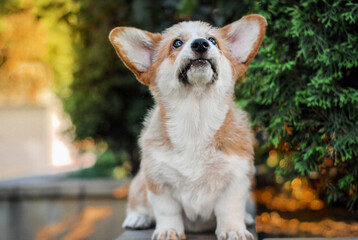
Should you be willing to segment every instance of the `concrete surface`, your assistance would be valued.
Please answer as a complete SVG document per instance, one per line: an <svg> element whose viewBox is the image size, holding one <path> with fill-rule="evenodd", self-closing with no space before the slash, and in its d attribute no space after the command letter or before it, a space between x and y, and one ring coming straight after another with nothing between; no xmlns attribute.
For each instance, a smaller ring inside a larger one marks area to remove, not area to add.
<svg viewBox="0 0 358 240"><path fill-rule="evenodd" d="M68 178L67 174L57 174L59 175L41 176L24 178L0 182L0 240L43 240L47 239L56 240L70 240L75 239L98 240L113 240L123 233L121 225L125 217L126 205L126 198L118 199L114 197L113 191L129 181L127 180L97 179L92 180L76 179Z"/></svg>
<svg viewBox="0 0 358 240"><path fill-rule="evenodd" d="M119 237L115 240L151 240L152 232L153 234L154 229L151 229L147 230L127 230ZM198 234L188 233L186 234L187 240L216 240L216 237L214 233L204 233ZM257 238L258 240L256 231L254 226L253 226L248 229L254 236L256 240Z"/></svg>
<svg viewBox="0 0 358 240"><path fill-rule="evenodd" d="M357 238L350 238L338 237L336 238L265 238L262 240L358 240L358 236Z"/></svg>
<svg viewBox="0 0 358 240"><path fill-rule="evenodd" d="M121 186L130 181L128 180L102 179L81 179L69 178L67 174L57 174L55 175L39 176L16 179L12 180L0 181L0 199L21 198L40 198L63 197L61 198L71 197L75 198L80 197L113 197L113 191L120 186Z"/></svg>

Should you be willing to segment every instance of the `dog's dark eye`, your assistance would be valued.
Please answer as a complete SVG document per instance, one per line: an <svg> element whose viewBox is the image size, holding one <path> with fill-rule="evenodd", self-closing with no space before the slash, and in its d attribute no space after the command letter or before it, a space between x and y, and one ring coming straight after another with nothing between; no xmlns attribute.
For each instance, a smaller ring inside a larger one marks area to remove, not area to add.
<svg viewBox="0 0 358 240"><path fill-rule="evenodd" d="M215 39L211 37L207 39L215 46L217 45L217 43Z"/></svg>
<svg viewBox="0 0 358 240"><path fill-rule="evenodd" d="M173 45L173 49L176 49L182 46L183 45L183 41L179 39L175 39L177 40L174 40Z"/></svg>

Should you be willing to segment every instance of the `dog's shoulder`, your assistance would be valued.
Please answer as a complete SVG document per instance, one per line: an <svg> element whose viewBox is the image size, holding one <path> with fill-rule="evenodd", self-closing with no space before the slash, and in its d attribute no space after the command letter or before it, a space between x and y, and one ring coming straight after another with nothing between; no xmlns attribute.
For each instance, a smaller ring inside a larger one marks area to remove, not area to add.
<svg viewBox="0 0 358 240"><path fill-rule="evenodd" d="M224 121L222 125L215 135L215 142L217 149L229 155L233 154L250 159L253 159L253 153L254 155L253 146L254 137L250 127L250 124L248 120L247 113L240 109L232 107L228 112Z"/></svg>

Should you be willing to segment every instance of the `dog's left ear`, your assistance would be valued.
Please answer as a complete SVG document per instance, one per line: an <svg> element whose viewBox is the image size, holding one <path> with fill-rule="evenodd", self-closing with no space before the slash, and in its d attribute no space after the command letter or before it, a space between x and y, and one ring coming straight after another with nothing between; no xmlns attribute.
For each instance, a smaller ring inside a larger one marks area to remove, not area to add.
<svg viewBox="0 0 358 240"><path fill-rule="evenodd" d="M251 61L257 53L265 34L267 23L266 19L260 15L254 14L243 17L239 20L227 25L220 29L222 36L230 43L229 50L231 52L231 56L239 63L245 64L247 67Z"/></svg>
<svg viewBox="0 0 358 240"><path fill-rule="evenodd" d="M150 79L147 74L154 61L155 50L162 37L160 34L154 34L149 32L134 28L130 27L117 27L111 31L109 35L109 39L116 51L118 55L124 63L136 76L138 80L142 83L146 85L150 85Z"/></svg>

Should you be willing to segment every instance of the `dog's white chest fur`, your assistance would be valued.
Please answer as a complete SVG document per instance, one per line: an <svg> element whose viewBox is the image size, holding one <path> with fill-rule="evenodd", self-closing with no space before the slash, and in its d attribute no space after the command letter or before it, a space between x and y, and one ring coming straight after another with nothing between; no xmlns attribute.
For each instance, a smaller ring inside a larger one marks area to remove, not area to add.
<svg viewBox="0 0 358 240"><path fill-rule="evenodd" d="M220 154L216 153L205 153L198 148L198 151L184 154L180 153L163 153L164 157L172 160L168 163L165 163L163 158L162 170L166 173L163 174L164 179L172 186L171 193L176 200L180 202L188 218L193 221L199 216L202 218L207 220L211 215L216 198L225 186L225 181L222 181L228 173L228 168L218 173L215 168L218 163L221 159Z"/></svg>
<svg viewBox="0 0 358 240"><path fill-rule="evenodd" d="M241 161L238 156L229 156L216 149L213 143L214 134L222 124L225 118L228 109L224 107L215 111L209 100L205 99L208 104L202 105L200 101L196 102L194 100L186 106L172 114L174 120L167 122L166 129L172 143L172 149L165 146L160 146L148 147L142 150L152 164L150 169L147 169L154 178L160 180L161 184L170 186L168 194L172 195L181 205L187 218L192 221L200 220L207 220L213 215L215 203L224 190L231 182L235 175L241 175L245 180L249 171L249 166L248 161ZM152 138L162 126L159 126L157 121L160 117L159 108L155 108L150 115L145 129L143 132L141 142L144 143L148 139Z"/></svg>
<svg viewBox="0 0 358 240"><path fill-rule="evenodd" d="M217 173L214 165L219 164L212 159L216 158L219 162L220 156L214 157L215 154L202 154L199 150L198 153L187 154L163 153L159 154L163 159L161 170L164 172L161 175L166 182L171 186L170 193L181 205L185 214L191 221L195 221L199 217L207 221L213 212L214 204L216 199L225 186L225 181L221 181L228 175L228 169ZM170 162L165 161L164 159L170 159ZM205 164L204 160L208 160Z"/></svg>
<svg viewBox="0 0 358 240"><path fill-rule="evenodd" d="M170 98L177 98L168 100L171 102L179 101L180 105L170 105L167 109L167 115L170 117L166 123L167 133L175 149L191 154L192 152L196 153L199 151L207 152L206 147L211 143L214 135L222 124L228 110L228 106L222 104L222 99L226 96L220 96L215 99L211 95L213 90L209 91L200 94L204 96L191 95L186 97L182 96L175 96Z"/></svg>

